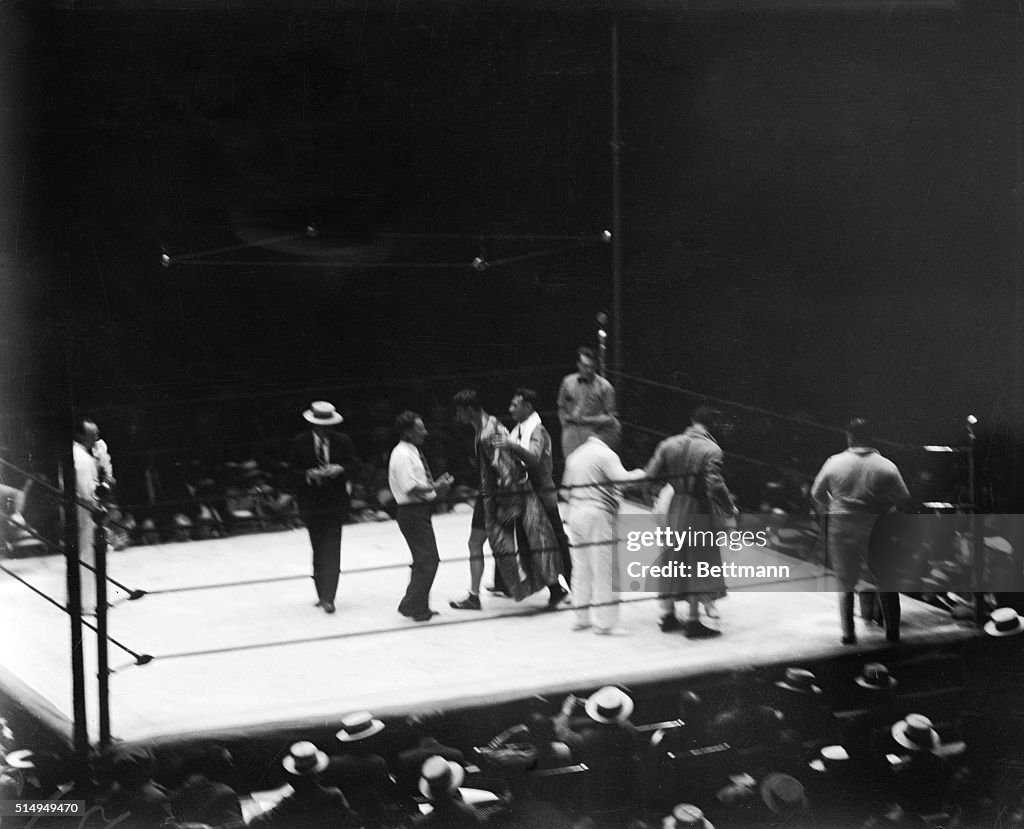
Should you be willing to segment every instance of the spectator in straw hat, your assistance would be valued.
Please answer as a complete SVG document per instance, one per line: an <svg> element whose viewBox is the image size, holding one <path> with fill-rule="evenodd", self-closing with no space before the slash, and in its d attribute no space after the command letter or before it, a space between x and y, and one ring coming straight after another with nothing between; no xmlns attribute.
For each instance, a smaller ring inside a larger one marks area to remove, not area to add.
<svg viewBox="0 0 1024 829"><path fill-rule="evenodd" d="M775 683L777 708L782 712L784 719L783 739L790 744L798 744L808 748L834 742L838 737L838 724L813 673L805 669L794 667L787 667L781 680Z"/></svg>
<svg viewBox="0 0 1024 829"><path fill-rule="evenodd" d="M566 698L559 714L554 719L555 734L567 744L578 761L588 766L589 773L585 782L585 803L593 810L592 815L621 808L628 803L632 795L632 774L634 766L634 756L638 747L637 733L629 718L635 705L626 691L614 686L604 686L582 702L587 718L573 723L570 719L580 701L573 694Z"/></svg>
<svg viewBox="0 0 1024 829"><path fill-rule="evenodd" d="M292 458L300 515L308 530L313 552L313 578L318 598L316 605L329 614L335 613L335 600L339 577L342 525L349 518L350 498L347 488L348 481L357 477L361 466L350 437L329 428L343 422L343 416L328 401L314 401L302 414L310 429L296 436L292 444Z"/></svg>
<svg viewBox="0 0 1024 829"><path fill-rule="evenodd" d="M419 785L420 792L432 803L430 812L415 818L412 825L422 827L437 827L441 829L461 829L465 827L478 827L482 825L480 818L471 806L465 803L459 791L459 787L465 779L465 771L461 765L438 756L431 756L423 763Z"/></svg>
<svg viewBox="0 0 1024 829"><path fill-rule="evenodd" d="M385 724L366 710L349 714L342 718L340 730L335 734L342 747L342 751L330 757L327 769L323 772L323 779L329 784L338 786L345 792L353 809L359 814L367 827L379 826L383 818L385 806L393 799L393 785L390 775L390 767L383 755L386 750L382 744L383 737L379 736L385 731Z"/></svg>
<svg viewBox="0 0 1024 829"><path fill-rule="evenodd" d="M355 827L363 825L360 818L349 805L343 793L337 787L325 787L318 776L326 769L328 762L327 755L310 742L303 741L292 745L282 763L293 791L271 809L256 816L250 821L249 826L288 829L318 829L332 827Z"/></svg>
<svg viewBox="0 0 1024 829"><path fill-rule="evenodd" d="M842 741L856 758L862 758L875 748L883 747L890 738L889 728L899 717L897 694L898 683L883 663L871 662L863 665L861 671L852 681L856 688L849 707L860 712L857 716L844 719L842 726Z"/></svg>
<svg viewBox="0 0 1024 829"><path fill-rule="evenodd" d="M893 799L909 811L920 814L931 813L944 807L952 792L950 784L957 770L954 760L966 751L966 743L959 741L944 742L937 729L928 717L913 712L893 725L890 730L893 750L890 760Z"/></svg>

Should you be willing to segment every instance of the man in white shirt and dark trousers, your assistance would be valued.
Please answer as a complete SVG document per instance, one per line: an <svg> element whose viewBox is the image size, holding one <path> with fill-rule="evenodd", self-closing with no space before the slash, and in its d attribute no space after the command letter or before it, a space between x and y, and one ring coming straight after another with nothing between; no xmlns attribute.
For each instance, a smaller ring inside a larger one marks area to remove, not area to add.
<svg viewBox="0 0 1024 829"><path fill-rule="evenodd" d="M436 613L429 608L429 594L440 562L431 518L435 501L446 494L454 480L447 472L435 482L421 448L428 434L420 416L411 411L405 411L396 417L396 427L401 439L391 453L389 464L389 485L397 505L397 519L399 527L410 548L413 560L408 588L398 608L399 613L418 622L429 621Z"/></svg>
<svg viewBox="0 0 1024 829"><path fill-rule="evenodd" d="M573 565L571 589L576 618L573 630L584 630L593 626L595 633L603 635L623 633L615 627L618 617L618 606L613 589L617 515L621 502L620 483L627 481L641 480L646 475L642 469L626 470L615 451L621 438L621 428L616 418L612 423L599 425L595 432L567 458L562 484L567 490L569 509L568 523L571 540Z"/></svg>

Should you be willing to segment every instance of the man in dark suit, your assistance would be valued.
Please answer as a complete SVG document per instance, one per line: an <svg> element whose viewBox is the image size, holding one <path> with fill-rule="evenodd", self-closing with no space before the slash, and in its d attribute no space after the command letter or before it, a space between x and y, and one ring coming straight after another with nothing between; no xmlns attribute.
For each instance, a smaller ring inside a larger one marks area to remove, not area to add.
<svg viewBox="0 0 1024 829"><path fill-rule="evenodd" d="M293 441L293 467L296 471L296 486L300 515L308 530L313 552L313 578L318 597L316 605L329 614L336 612L334 602L339 578L342 525L349 515L350 499L347 487L348 481L358 475L360 466L351 438L328 428L342 422L343 418L330 402L316 400L302 415L312 429L299 434Z"/></svg>

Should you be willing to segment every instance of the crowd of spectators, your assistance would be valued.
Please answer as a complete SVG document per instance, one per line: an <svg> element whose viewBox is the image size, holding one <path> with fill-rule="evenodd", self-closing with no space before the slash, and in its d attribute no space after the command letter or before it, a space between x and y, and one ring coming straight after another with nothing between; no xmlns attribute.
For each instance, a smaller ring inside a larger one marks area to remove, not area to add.
<svg viewBox="0 0 1024 829"><path fill-rule="evenodd" d="M994 612L965 673L962 685L940 699L921 665L905 660L900 677L879 662L827 668L827 682L805 668L790 666L752 682L749 676L709 680L697 691L689 687L640 692L609 685L554 705L539 696L519 706L522 719L487 741L460 715L433 712L385 720L363 710L341 718L334 734L294 732L236 760L224 745L208 743L150 747L142 743L115 744L82 769L65 754L23 748L4 724L0 800L85 801L86 813L65 824L173 829L261 827L462 827L500 825L524 829L642 829L646 827L825 827L987 827L1024 825L1023 775L1014 746L984 737L1016 717L1016 699L997 690L1002 680L1021 681L1024 621L1010 608ZM1018 768L1016 783L1007 783L1007 768ZM27 819L3 818L13 825L27 825ZM63 825L57 817L47 817L47 825Z"/></svg>

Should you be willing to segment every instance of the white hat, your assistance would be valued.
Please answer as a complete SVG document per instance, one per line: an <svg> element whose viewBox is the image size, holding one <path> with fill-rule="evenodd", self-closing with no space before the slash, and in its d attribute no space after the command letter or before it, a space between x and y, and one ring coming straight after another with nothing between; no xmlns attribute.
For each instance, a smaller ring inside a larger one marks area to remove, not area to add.
<svg viewBox="0 0 1024 829"><path fill-rule="evenodd" d="M841 768L843 764L850 760L849 754L843 746L839 745L829 745L821 748L818 757L808 763L809 767L816 772L823 773L833 769Z"/></svg>
<svg viewBox="0 0 1024 829"><path fill-rule="evenodd" d="M608 724L621 723L628 719L634 708L634 704L631 698L622 690L614 686L604 686L594 693L587 699L584 708L590 718L598 722Z"/></svg>
<svg viewBox="0 0 1024 829"><path fill-rule="evenodd" d="M342 742L354 742L368 738L382 731L385 727L383 722L374 718L369 711L360 711L348 715L342 718L342 728L336 734L337 739Z"/></svg>
<svg viewBox="0 0 1024 829"><path fill-rule="evenodd" d="M663 829L714 829L713 825L705 817L701 809L692 804L683 803L675 806L670 814L663 819Z"/></svg>
<svg viewBox="0 0 1024 829"><path fill-rule="evenodd" d="M822 694L822 689L816 684L816 676L811 672L802 668L787 667L785 670L784 679L774 683L778 688L801 694Z"/></svg>
<svg viewBox="0 0 1024 829"><path fill-rule="evenodd" d="M289 755L283 759L282 765L289 774L297 776L305 776L321 772L328 766L328 756L311 742L303 741L292 745L289 750Z"/></svg>
<svg viewBox="0 0 1024 829"><path fill-rule="evenodd" d="M34 769L36 766L34 759L35 752L30 749L20 749L8 753L4 759L5 764L12 768L25 769Z"/></svg>
<svg viewBox="0 0 1024 829"><path fill-rule="evenodd" d="M863 666L861 674L854 678L855 683L864 688L870 690L889 690L896 686L897 682L890 674L886 666L880 663L872 662L874 663L867 663Z"/></svg>
<svg viewBox="0 0 1024 829"><path fill-rule="evenodd" d="M426 797L433 800L440 794L453 792L461 785L465 778L465 771L459 763L448 761L438 755L434 755L426 759L421 768L421 777L419 783L419 790Z"/></svg>
<svg viewBox="0 0 1024 829"><path fill-rule="evenodd" d="M315 401L310 404L309 409L305 410L303 414L304 419L311 424L324 426L335 425L342 422L343 418L337 411L334 405L326 401Z"/></svg>
<svg viewBox="0 0 1024 829"><path fill-rule="evenodd" d="M916 751L934 751L941 743L939 735L929 718L919 714L908 714L904 719L894 724L891 729L891 733L894 740L903 747Z"/></svg>
<svg viewBox="0 0 1024 829"><path fill-rule="evenodd" d="M1015 635L1024 631L1024 622L1013 608L996 608L991 612L989 621L984 625L984 629L987 634L997 637L1003 637Z"/></svg>

